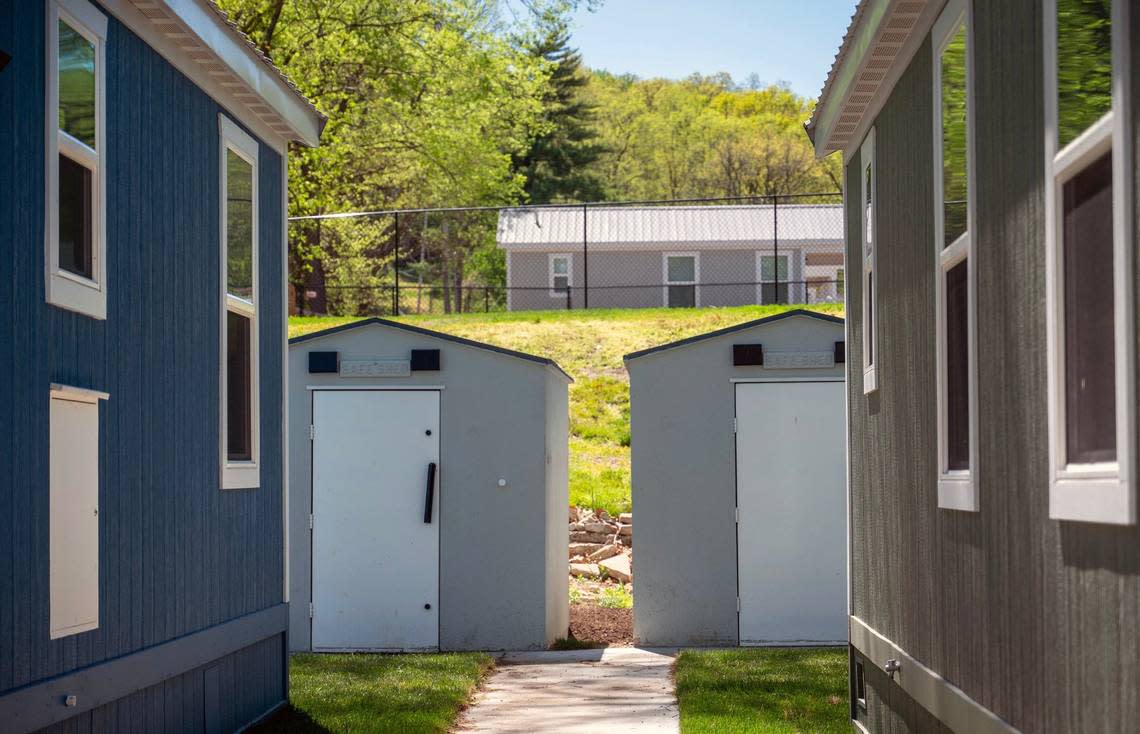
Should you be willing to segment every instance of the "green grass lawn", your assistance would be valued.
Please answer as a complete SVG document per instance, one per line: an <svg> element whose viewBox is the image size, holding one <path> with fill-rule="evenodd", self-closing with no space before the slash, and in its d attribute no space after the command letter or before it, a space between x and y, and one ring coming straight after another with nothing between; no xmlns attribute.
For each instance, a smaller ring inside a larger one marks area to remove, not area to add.
<svg viewBox="0 0 1140 734"><path fill-rule="evenodd" d="M399 317L399 321L553 359L576 380L570 389L570 499L573 504L604 509L613 514L630 510L629 407L628 377L621 359L627 353L785 311L796 306L745 306L728 308L673 309L616 309L411 316ZM288 334L292 337L356 320L351 317L292 317ZM842 316L840 305L812 305L813 310Z"/></svg>
<svg viewBox="0 0 1140 734"><path fill-rule="evenodd" d="M493 667L491 656L481 653L410 655L346 654L304 654L292 656L290 672L291 705L253 731L311 734L322 732L382 733L447 732L481 680Z"/></svg>
<svg viewBox="0 0 1140 734"><path fill-rule="evenodd" d="M735 733L780 734L830 732L847 734L851 731L847 701L847 651L843 648L766 648L758 649L683 651L678 655L675 672L676 692L679 703L682 734L731 734Z"/></svg>

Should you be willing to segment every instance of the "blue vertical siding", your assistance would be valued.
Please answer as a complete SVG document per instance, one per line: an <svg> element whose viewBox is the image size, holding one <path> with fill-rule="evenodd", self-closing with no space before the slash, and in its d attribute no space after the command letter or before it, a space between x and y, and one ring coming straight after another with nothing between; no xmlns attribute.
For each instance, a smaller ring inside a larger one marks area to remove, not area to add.
<svg viewBox="0 0 1140 734"><path fill-rule="evenodd" d="M41 2L0 3L0 46L14 57L0 77L0 272L0 424L0 515L0 693L139 650L283 602L281 393L282 314L282 163L280 154L262 143L259 170L260 239L259 256L261 485L257 490L221 491L219 481L219 106L108 13L106 142L108 295L106 322L92 319L45 304L43 252L44 162L44 10ZM48 633L48 400L52 381L103 390L112 395L100 408L100 624L97 630L52 641Z"/></svg>

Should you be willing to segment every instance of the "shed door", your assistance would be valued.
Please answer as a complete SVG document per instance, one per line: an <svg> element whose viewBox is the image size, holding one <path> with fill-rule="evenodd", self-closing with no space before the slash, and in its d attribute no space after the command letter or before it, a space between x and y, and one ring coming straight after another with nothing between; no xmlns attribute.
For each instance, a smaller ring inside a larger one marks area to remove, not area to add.
<svg viewBox="0 0 1140 734"><path fill-rule="evenodd" d="M736 387L738 534L739 632L741 645L838 642L847 640L845 452L844 383L838 382L794 382L740 383Z"/></svg>
<svg viewBox="0 0 1140 734"><path fill-rule="evenodd" d="M313 471L312 592L313 604L312 637L314 650L425 650L438 648L439 546L439 472L435 471L430 522L425 515L430 467L439 463L439 393L435 391L326 391L313 392Z"/></svg>

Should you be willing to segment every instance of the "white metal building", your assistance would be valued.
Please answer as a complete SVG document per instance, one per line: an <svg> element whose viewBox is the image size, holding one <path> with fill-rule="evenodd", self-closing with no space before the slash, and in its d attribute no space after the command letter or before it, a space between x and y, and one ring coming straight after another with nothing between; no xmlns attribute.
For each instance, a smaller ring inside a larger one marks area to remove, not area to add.
<svg viewBox="0 0 1140 734"><path fill-rule="evenodd" d="M568 632L567 530L568 376L552 361L390 321L371 319L295 338L289 347L291 649L316 651L357 650L383 651L539 649Z"/></svg>
<svg viewBox="0 0 1140 734"><path fill-rule="evenodd" d="M847 639L844 350L843 319L799 309L628 355L625 360L631 383L632 497L637 529L634 558L637 580L634 614L636 642L647 645L695 645L836 644Z"/></svg>

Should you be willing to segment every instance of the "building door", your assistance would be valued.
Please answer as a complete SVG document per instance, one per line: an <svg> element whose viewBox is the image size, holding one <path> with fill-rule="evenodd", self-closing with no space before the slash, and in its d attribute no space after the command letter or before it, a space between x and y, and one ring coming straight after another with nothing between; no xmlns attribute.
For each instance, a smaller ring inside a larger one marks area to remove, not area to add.
<svg viewBox="0 0 1140 734"><path fill-rule="evenodd" d="M312 484L313 488L312 569L312 638L314 650L359 650L388 651L438 649L439 547L439 392L427 390L315 390L313 396Z"/></svg>
<svg viewBox="0 0 1140 734"><path fill-rule="evenodd" d="M739 636L741 645L830 643L847 641L845 450L844 382L785 382L740 383L736 384L737 460Z"/></svg>

